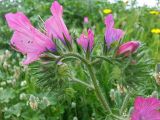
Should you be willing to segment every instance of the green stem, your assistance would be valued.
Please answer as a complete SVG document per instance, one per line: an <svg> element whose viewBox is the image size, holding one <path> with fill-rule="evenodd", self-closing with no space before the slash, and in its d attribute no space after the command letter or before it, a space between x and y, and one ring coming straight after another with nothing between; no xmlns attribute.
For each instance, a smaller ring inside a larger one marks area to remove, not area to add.
<svg viewBox="0 0 160 120"><path fill-rule="evenodd" d="M122 115L124 110L125 110L126 107L128 103L130 97L130 93L128 93L125 97L122 105L120 109L120 115Z"/></svg>
<svg viewBox="0 0 160 120"><path fill-rule="evenodd" d="M87 65L88 70L90 74L93 84L94 85L96 94L99 100L105 109L105 110L110 112L111 114L112 112L110 108L108 103L103 95L99 85L98 86L98 82L97 82L95 74L91 65Z"/></svg>
<svg viewBox="0 0 160 120"><path fill-rule="evenodd" d="M93 90L94 90L94 89L93 85L90 85L85 82L83 82L83 81L76 78L72 78L72 80L71 81L79 83Z"/></svg>
<svg viewBox="0 0 160 120"><path fill-rule="evenodd" d="M104 56L97 56L94 58L98 58L96 60L91 63L91 64L95 64L101 61L102 60L103 60L109 63L113 64L112 60L110 59L112 58L108 58Z"/></svg>
<svg viewBox="0 0 160 120"><path fill-rule="evenodd" d="M87 67L91 78L95 89L95 92L99 100L103 106L106 112L109 111L111 114L112 112L107 101L106 101L105 97L104 97L99 85L98 84L96 77L91 64L90 65L89 61L83 58L79 55L74 53L66 53L68 54L63 54L62 56L58 58L57 62L61 60L63 60L67 58L68 57L72 57L70 56L77 58L83 62L86 66Z"/></svg>

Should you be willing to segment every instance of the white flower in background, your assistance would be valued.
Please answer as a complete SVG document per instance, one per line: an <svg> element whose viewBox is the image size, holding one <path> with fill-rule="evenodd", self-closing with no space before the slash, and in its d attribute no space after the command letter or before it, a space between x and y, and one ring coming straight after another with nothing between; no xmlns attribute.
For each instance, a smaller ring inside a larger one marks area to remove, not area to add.
<svg viewBox="0 0 160 120"><path fill-rule="evenodd" d="M4 81L0 83L1 86L6 86L6 82Z"/></svg>
<svg viewBox="0 0 160 120"><path fill-rule="evenodd" d="M3 87L0 87L0 91L3 91Z"/></svg>
<svg viewBox="0 0 160 120"><path fill-rule="evenodd" d="M37 99L35 96L31 95L30 94L29 103L30 107L34 110L36 110L38 108L38 104Z"/></svg>
<svg viewBox="0 0 160 120"><path fill-rule="evenodd" d="M71 105L72 108L76 108L76 103L74 102L72 102Z"/></svg>
<svg viewBox="0 0 160 120"><path fill-rule="evenodd" d="M76 116L72 119L74 120L78 120L78 118Z"/></svg>
<svg viewBox="0 0 160 120"><path fill-rule="evenodd" d="M27 99L27 95L25 93L21 93L19 97L20 100L26 100Z"/></svg>
<svg viewBox="0 0 160 120"><path fill-rule="evenodd" d="M26 86L27 84L27 82L25 80L21 82L20 85L22 87Z"/></svg>
<svg viewBox="0 0 160 120"><path fill-rule="evenodd" d="M3 67L3 68L7 70L8 66L8 63L5 61L4 60Z"/></svg>
<svg viewBox="0 0 160 120"><path fill-rule="evenodd" d="M6 59L10 57L11 57L11 52L9 50L5 50L5 57Z"/></svg>

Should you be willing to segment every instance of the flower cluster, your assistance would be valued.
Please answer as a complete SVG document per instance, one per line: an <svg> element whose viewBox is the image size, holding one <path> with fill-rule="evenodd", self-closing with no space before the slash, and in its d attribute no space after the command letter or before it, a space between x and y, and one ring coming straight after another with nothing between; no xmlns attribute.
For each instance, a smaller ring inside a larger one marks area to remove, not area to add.
<svg viewBox="0 0 160 120"><path fill-rule="evenodd" d="M13 31L14 29L14 33L11 39L11 46L16 50L27 56L26 60L22 63L26 64L30 64L34 61L38 60L41 54L46 51L50 51L54 52L57 50L55 42L51 39L59 39L64 45L68 45L67 44L71 46L72 42L72 39L62 17L63 15L63 7L56 1L51 5L51 10L52 16L45 21L44 25L46 30L46 34L41 32L33 26L27 17L21 12L13 13L9 13L5 15L7 21L9 26ZM114 41L118 41L124 36L124 32L122 30L114 28L114 20L112 14L109 14L105 19L106 30L105 33L105 40L107 48L109 49L111 45ZM85 51L89 50L91 52L93 48L94 42L94 34L92 30L88 28L88 35L85 35L83 32L78 40L77 38L77 42L84 50ZM117 52L117 54L122 54L128 52L134 52L139 46L139 42L134 41L133 43L132 41L128 43L121 46ZM85 23L89 22L87 17L84 19Z"/></svg>
<svg viewBox="0 0 160 120"><path fill-rule="evenodd" d="M50 9L52 14L44 23L44 25L46 32L42 32L33 26L29 20L25 15L25 14L21 12L13 13L9 13L5 15L8 24L10 28L14 31L13 35L11 39L11 47L21 53L27 56L27 57L23 62L23 64L29 64L35 61L39 60L44 52L49 51L55 55L58 50L59 45L58 47L56 40L60 40L61 43L71 51L72 51L73 43L74 43L72 38L64 22L63 17L63 7L56 1L54 1ZM160 103L159 104L159 100L153 98L145 99L137 97L135 104L135 108L132 115L132 120L152 120L150 119L154 114L155 120L159 120L156 118L160 117L160 113L156 111L157 107ZM109 14L113 11L106 9L105 8L104 13L108 14L105 18L104 23L106 27L105 29L104 40L105 38L104 42L105 49L110 50L113 43L122 39L125 34L123 30L115 28L114 19L112 14ZM94 33L90 27L85 34L85 32L84 32L78 37L76 41L79 46L84 50L84 53L88 54L92 53L94 46L94 39L95 37ZM124 55L126 57L136 52L140 45L140 41L129 41L119 46L116 50L116 56ZM95 76L91 66L92 61L87 60L82 58L77 54L67 53L69 54L64 54L66 55L80 58L85 63L88 68L89 73L94 84L94 89L96 89L96 91L102 102L103 106L107 106L106 107L105 109L109 109L107 110L111 111L104 99L99 88L95 87L99 87ZM32 102L29 104L35 109L37 108L37 104L32 104ZM84 22L86 25L89 21L88 22L88 17L84 17ZM147 113L152 112L152 116ZM31 101L33 101L33 97L31 97ZM65 56L60 56L61 59ZM149 115L145 116L144 117L145 113ZM88 61L91 62L91 63L88 63ZM149 107L152 106L153 104L153 107ZM141 103L142 105L139 104Z"/></svg>

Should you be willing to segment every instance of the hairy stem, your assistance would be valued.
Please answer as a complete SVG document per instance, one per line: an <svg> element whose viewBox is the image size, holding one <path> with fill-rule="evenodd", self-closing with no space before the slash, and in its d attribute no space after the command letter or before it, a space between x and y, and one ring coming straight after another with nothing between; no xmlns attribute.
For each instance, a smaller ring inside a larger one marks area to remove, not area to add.
<svg viewBox="0 0 160 120"><path fill-rule="evenodd" d="M66 53L68 54L63 54L62 56L58 58L57 62L61 61L59 60L64 60L68 57L73 57L78 59L82 61L86 66L87 67L91 78L95 89L94 88L96 95L103 106L106 112L109 111L111 114L112 112L110 108L108 103L103 95L103 94L100 87L98 83L94 72L92 66L89 61L83 58L79 55L74 53Z"/></svg>
<svg viewBox="0 0 160 120"><path fill-rule="evenodd" d="M83 82L83 81L76 78L72 78L72 80L71 81L79 83L91 89L92 90L94 90L94 86L92 85L87 84L89 83Z"/></svg>
<svg viewBox="0 0 160 120"><path fill-rule="evenodd" d="M105 110L110 112L111 113L113 112L111 110L108 103L103 95L103 94L97 81L95 74L91 65L87 65L88 70L90 74L93 84L94 85L96 94L99 100L105 109Z"/></svg>
<svg viewBox="0 0 160 120"><path fill-rule="evenodd" d="M130 97L130 93L128 93L125 97L122 105L120 109L120 115L122 115L124 110L125 110L126 107L128 103Z"/></svg>

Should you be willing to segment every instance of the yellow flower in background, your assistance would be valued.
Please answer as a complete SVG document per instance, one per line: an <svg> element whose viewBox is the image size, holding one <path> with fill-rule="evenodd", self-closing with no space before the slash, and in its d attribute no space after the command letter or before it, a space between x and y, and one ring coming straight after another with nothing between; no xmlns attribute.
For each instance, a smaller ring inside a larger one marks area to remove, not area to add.
<svg viewBox="0 0 160 120"><path fill-rule="evenodd" d="M148 13L155 15L159 15L160 13L160 11L153 11L155 10L151 11Z"/></svg>
<svg viewBox="0 0 160 120"><path fill-rule="evenodd" d="M156 28L157 29L152 29L151 32L156 34L160 34L160 29Z"/></svg>
<svg viewBox="0 0 160 120"><path fill-rule="evenodd" d="M110 9L105 9L104 8L103 13L107 14L112 13L112 10Z"/></svg>

